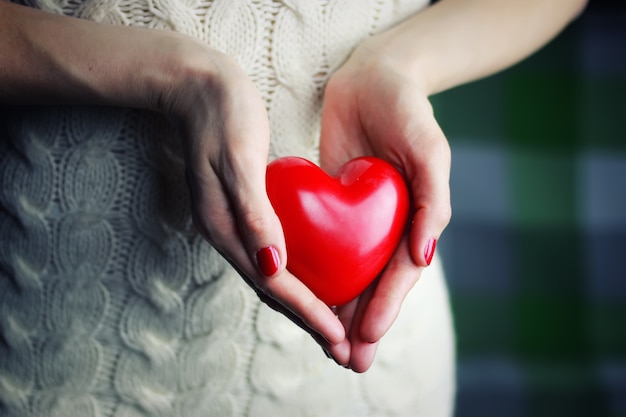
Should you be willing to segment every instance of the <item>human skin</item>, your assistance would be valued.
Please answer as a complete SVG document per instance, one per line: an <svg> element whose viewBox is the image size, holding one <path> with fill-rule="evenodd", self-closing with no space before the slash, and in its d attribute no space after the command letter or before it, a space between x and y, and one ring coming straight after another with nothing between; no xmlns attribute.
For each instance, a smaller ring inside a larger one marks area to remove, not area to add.
<svg viewBox="0 0 626 417"><path fill-rule="evenodd" d="M403 301L429 262L429 242L436 241L448 223L451 215L449 188L450 150L447 141L434 116L428 96L495 73L530 55L559 33L569 22L581 13L586 4L585 0L546 1L542 0L442 0L391 29L367 40L357 47L349 59L330 79L325 90L320 149L321 167L332 173L348 160L361 155L374 155L390 161L403 173L409 185L413 200L412 224L401 245L378 281L358 299L337 310L350 341L349 358L329 345L329 352L358 373L367 370L373 361L378 343L391 326L398 314Z"/></svg>
<svg viewBox="0 0 626 417"><path fill-rule="evenodd" d="M270 137L267 115L258 90L234 60L209 46L185 35L165 31L115 26L56 15L0 1L0 104L75 104L121 106L152 110L166 115L180 132L192 200L192 215L199 232L233 265L264 301L307 330L338 363L362 373L372 365L378 343L396 318L405 297L427 265L427 242L438 239L450 218L449 186L450 150L428 102L429 95L492 74L526 57L552 38L583 9L586 0L443 0L387 31L366 40L330 78L325 91L320 148L322 167L332 172L349 159L363 155L375 155L390 161L403 173L411 190L414 205L411 229L379 280L353 302L333 312L286 269L287 257L282 229L266 195L264 180ZM265 248L275 248L279 265L275 269L258 267L256 255Z"/></svg>

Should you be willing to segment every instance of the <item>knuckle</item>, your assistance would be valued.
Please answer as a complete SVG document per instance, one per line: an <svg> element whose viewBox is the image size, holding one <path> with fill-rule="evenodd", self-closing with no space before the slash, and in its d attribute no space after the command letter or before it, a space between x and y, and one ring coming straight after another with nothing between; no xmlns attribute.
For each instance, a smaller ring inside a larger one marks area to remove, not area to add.
<svg viewBox="0 0 626 417"><path fill-rule="evenodd" d="M265 218L260 212L252 210L243 210L240 216L240 220L249 233L253 235L260 235L264 234L268 227L268 223Z"/></svg>
<svg viewBox="0 0 626 417"><path fill-rule="evenodd" d="M446 227L449 223L451 219L452 215L452 211L451 206L450 204L445 204L438 212L438 222L444 227Z"/></svg>

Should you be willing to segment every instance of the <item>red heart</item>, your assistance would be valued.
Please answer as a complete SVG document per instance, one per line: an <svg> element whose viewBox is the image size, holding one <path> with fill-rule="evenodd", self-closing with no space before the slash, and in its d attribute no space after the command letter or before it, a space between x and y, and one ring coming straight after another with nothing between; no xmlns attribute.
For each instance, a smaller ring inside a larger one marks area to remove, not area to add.
<svg viewBox="0 0 626 417"><path fill-rule="evenodd" d="M282 224L285 236L288 261L287 268L329 306L343 305L356 297L378 276L390 259L403 234L409 211L409 195L403 178L393 166L377 157L363 157L354 159L343 165L335 178L330 176L312 162L296 157L286 157L275 160L268 165L266 183L268 196Z"/></svg>

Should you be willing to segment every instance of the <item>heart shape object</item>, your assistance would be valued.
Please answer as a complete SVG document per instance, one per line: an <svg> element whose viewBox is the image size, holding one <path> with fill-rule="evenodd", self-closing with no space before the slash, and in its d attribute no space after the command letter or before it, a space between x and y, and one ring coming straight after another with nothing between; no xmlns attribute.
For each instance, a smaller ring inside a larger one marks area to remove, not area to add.
<svg viewBox="0 0 626 417"><path fill-rule="evenodd" d="M360 157L347 162L333 178L313 163L300 157L285 157L274 160L267 168L266 185L269 198L281 222L285 236L288 260L287 269L299 279L319 298L330 306L340 306L357 297L381 272L393 254L404 232L409 212L409 194L402 176L393 166L381 159L370 157Z"/></svg>

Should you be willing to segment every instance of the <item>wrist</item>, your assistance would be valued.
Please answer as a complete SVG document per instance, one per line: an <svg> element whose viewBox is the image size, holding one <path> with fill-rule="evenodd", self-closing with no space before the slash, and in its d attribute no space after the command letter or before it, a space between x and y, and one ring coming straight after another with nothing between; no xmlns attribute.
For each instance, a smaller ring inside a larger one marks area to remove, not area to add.
<svg viewBox="0 0 626 417"><path fill-rule="evenodd" d="M413 43L403 27L399 26L369 38L362 42L354 51L350 59L357 67L375 69L379 71L390 71L402 77L423 93L427 97L438 91L439 75L432 67L434 62Z"/></svg>
<svg viewBox="0 0 626 417"><path fill-rule="evenodd" d="M156 43L157 47L154 53L154 68L145 68L142 81L143 89L146 93L143 97L149 101L143 103L148 109L162 113L180 127L194 131L209 123L221 124L223 120L209 120L210 116L220 109L232 102L234 97L248 95L253 84L241 67L229 56L208 46L200 41L182 34L170 33L172 35L165 47L161 41ZM227 117L223 115L214 117Z"/></svg>

